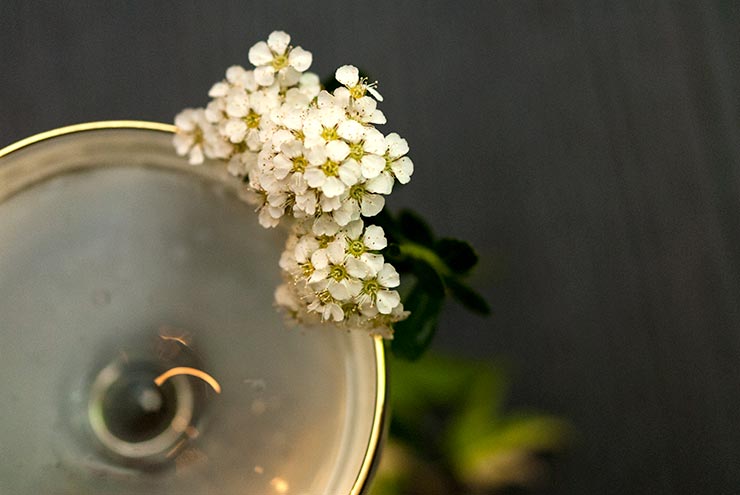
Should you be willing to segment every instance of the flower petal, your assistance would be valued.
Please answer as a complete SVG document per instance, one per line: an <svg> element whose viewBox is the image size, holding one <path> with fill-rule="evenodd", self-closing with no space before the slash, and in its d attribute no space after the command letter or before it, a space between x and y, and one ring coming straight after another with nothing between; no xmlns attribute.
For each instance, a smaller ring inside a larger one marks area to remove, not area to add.
<svg viewBox="0 0 740 495"><path fill-rule="evenodd" d="M246 125L243 120L237 119L229 119L224 125L223 130L223 134L233 143L238 143L244 140L246 133L248 129Z"/></svg>
<svg viewBox="0 0 740 495"><path fill-rule="evenodd" d="M363 242L368 249L375 250L381 250L387 247L387 240L385 236L384 231L381 226L371 225L367 227L363 236Z"/></svg>
<svg viewBox="0 0 740 495"><path fill-rule="evenodd" d="M323 214L313 222L312 228L312 232L316 235L335 235L339 231L339 227L329 214Z"/></svg>
<svg viewBox="0 0 740 495"><path fill-rule="evenodd" d="M276 227L279 223L279 219L273 217L270 213L269 208L262 208L259 213L258 218L260 225L265 228L272 228Z"/></svg>
<svg viewBox="0 0 740 495"><path fill-rule="evenodd" d="M327 161L327 155L325 146L319 145L310 148L306 150L305 156L309 163L316 166L319 166L323 164Z"/></svg>
<svg viewBox="0 0 740 495"><path fill-rule="evenodd" d="M274 80L274 68L269 65L264 65L256 68L254 72L255 80L259 85L264 86L269 86L273 84Z"/></svg>
<svg viewBox="0 0 740 495"><path fill-rule="evenodd" d="M368 128L365 134L365 138L363 147L366 152L382 156L384 155L388 147L386 140L382 133L376 129L372 128Z"/></svg>
<svg viewBox="0 0 740 495"><path fill-rule="evenodd" d="M202 164L204 160L203 149L201 146L196 145L190 150L189 159L189 165L198 165Z"/></svg>
<svg viewBox="0 0 740 495"><path fill-rule="evenodd" d="M208 96L212 98L222 97L225 96L229 89L229 85L225 82L221 81L214 84L208 92Z"/></svg>
<svg viewBox="0 0 740 495"><path fill-rule="evenodd" d="M328 290L332 297L340 301L347 301L350 297L350 293L347 287L343 283L331 282L328 286Z"/></svg>
<svg viewBox="0 0 740 495"><path fill-rule="evenodd" d="M381 110L377 109L368 117L367 116L366 122L374 124L378 124L382 125L387 123L387 119Z"/></svg>
<svg viewBox="0 0 740 495"><path fill-rule="evenodd" d="M312 264L316 270L322 270L328 266L329 262L328 255L326 249L318 249L311 255L310 259Z"/></svg>
<svg viewBox="0 0 740 495"><path fill-rule="evenodd" d="M229 92L226 101L226 113L231 117L243 117L247 115L249 111L249 100L248 96L244 90L234 88L236 89Z"/></svg>
<svg viewBox="0 0 740 495"><path fill-rule="evenodd" d="M308 282L312 284L326 280L329 275L330 271L328 266L323 268L314 270L308 279Z"/></svg>
<svg viewBox="0 0 740 495"><path fill-rule="evenodd" d="M364 126L355 120L347 120L338 124L337 133L341 138L353 143L359 142L365 134L365 130Z"/></svg>
<svg viewBox="0 0 740 495"><path fill-rule="evenodd" d="M369 272L369 268L366 263L365 263L359 259L353 257L349 257L346 262L345 265L348 274L353 277L359 279L363 279L368 276Z"/></svg>
<svg viewBox="0 0 740 495"><path fill-rule="evenodd" d="M410 177L413 173L414 169L413 163L411 159L405 156L395 161L391 164L391 168L396 178L401 184L405 184L410 181Z"/></svg>
<svg viewBox="0 0 740 495"><path fill-rule="evenodd" d="M354 278L351 278L344 281L344 282L348 289L352 298L357 297L360 293L362 291L363 285L361 281Z"/></svg>
<svg viewBox="0 0 740 495"><path fill-rule="evenodd" d="M335 303L331 303L325 308L324 315L325 319L329 319L329 315L334 321L339 322L344 319L344 313L340 306Z"/></svg>
<svg viewBox="0 0 740 495"><path fill-rule="evenodd" d="M343 263L346 254L344 244L340 238L328 244L326 251L328 258L332 264L339 264Z"/></svg>
<svg viewBox="0 0 740 495"><path fill-rule="evenodd" d="M394 181L392 176L388 173L384 171L382 172L376 177L370 180L365 184L365 188L367 192L389 195L392 191Z"/></svg>
<svg viewBox="0 0 740 495"><path fill-rule="evenodd" d="M344 192L345 192L347 186L338 178L333 176L331 177L327 177L323 184L321 186L321 190L326 196L330 198L338 196Z"/></svg>
<svg viewBox="0 0 740 495"><path fill-rule="evenodd" d="M385 199L383 196L375 194L365 194L362 199L360 207L362 215L366 217L371 217L377 215L383 208L385 203Z"/></svg>
<svg viewBox="0 0 740 495"><path fill-rule="evenodd" d="M383 255L370 253L363 253L359 258L369 267L369 276L376 276L384 266L384 259Z"/></svg>
<svg viewBox="0 0 740 495"><path fill-rule="evenodd" d="M397 287L400 283L400 278L398 273L394 267L390 263L385 263L383 267L378 274L377 278L378 282L385 287Z"/></svg>
<svg viewBox="0 0 740 495"><path fill-rule="evenodd" d="M339 208L332 212L334 219L339 226L345 226L354 221L360 219L360 211L358 203L355 201L344 201Z"/></svg>
<svg viewBox="0 0 740 495"><path fill-rule="evenodd" d="M383 98L381 94L373 87L367 85L366 89L376 100L382 102Z"/></svg>
<svg viewBox="0 0 740 495"><path fill-rule="evenodd" d="M372 179L376 177L384 170L386 162L383 157L373 154L365 154L361 160L361 167L362 175L368 179Z"/></svg>
<svg viewBox="0 0 740 495"><path fill-rule="evenodd" d="M337 81L346 86L351 87L355 86L359 81L359 71L356 66L349 65L345 65L338 68L335 73L335 77Z"/></svg>
<svg viewBox="0 0 740 495"><path fill-rule="evenodd" d="M277 55L283 55L285 52L290 42L290 35L282 31L273 31L269 36L267 42L268 47Z"/></svg>
<svg viewBox="0 0 740 495"><path fill-rule="evenodd" d="M359 238L362 233L364 221L358 219L347 224L344 229L346 234L350 239L354 240Z"/></svg>
<svg viewBox="0 0 740 495"><path fill-rule="evenodd" d="M279 154L273 158L274 169L273 172L276 178L280 180L284 179L292 169L292 162L288 159L282 154Z"/></svg>
<svg viewBox="0 0 740 495"><path fill-rule="evenodd" d="M360 168L354 160L347 160L340 166L338 171L339 177L342 181L342 182L348 186L353 186L359 181L362 176Z"/></svg>
<svg viewBox="0 0 740 495"><path fill-rule="evenodd" d="M395 307L400 303L400 296L397 291L393 290L382 290L377 292L377 296L376 303L378 311L382 314L390 314Z"/></svg>
<svg viewBox="0 0 740 495"><path fill-rule="evenodd" d="M273 60L273 55L267 43L263 41L261 41L252 46L249 51L248 58L251 64L252 64L256 67L268 64Z"/></svg>
<svg viewBox="0 0 740 495"><path fill-rule="evenodd" d="M349 154L350 150L349 146L343 141L339 140L333 140L326 145L326 151L327 155L332 161L339 162L343 161Z"/></svg>
<svg viewBox="0 0 740 495"><path fill-rule="evenodd" d="M407 141L398 134L394 132L385 137L385 140L388 147L389 156L394 159L398 158L408 153L409 149Z"/></svg>
<svg viewBox="0 0 740 495"><path fill-rule="evenodd" d="M304 178L310 187L314 188L318 188L322 186L326 180L326 176L318 167L312 167L307 169L304 173Z"/></svg>
<svg viewBox="0 0 740 495"><path fill-rule="evenodd" d="M297 84L300 78L301 73L291 66L280 69L279 73L279 82L282 87L289 87L293 86Z"/></svg>
<svg viewBox="0 0 740 495"><path fill-rule="evenodd" d="M310 66L312 62L312 53L307 51L299 46L292 49L289 55L289 64L299 72L303 72L307 70Z"/></svg>

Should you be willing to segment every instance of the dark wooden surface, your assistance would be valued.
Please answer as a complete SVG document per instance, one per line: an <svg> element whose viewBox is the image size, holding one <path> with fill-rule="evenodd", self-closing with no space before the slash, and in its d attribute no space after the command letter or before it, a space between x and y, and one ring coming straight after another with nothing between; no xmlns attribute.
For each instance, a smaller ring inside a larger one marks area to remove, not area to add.
<svg viewBox="0 0 740 495"><path fill-rule="evenodd" d="M579 447L559 466L554 494L740 494L740 2L395 2L255 2L36 2L1 0L0 5L0 146L37 132L75 122L115 118L133 118L169 121L181 107L205 104L207 90L229 64L245 64L248 47L278 27L315 54L313 70L325 75L344 62L360 65L379 79L389 126L409 139L417 168L412 184L392 196L390 207L414 206L431 217L437 230L474 241L484 261L475 282L493 302L496 316L484 321L450 307L437 345L483 359L509 355L518 370L511 403L542 408L570 417L582 433Z"/></svg>

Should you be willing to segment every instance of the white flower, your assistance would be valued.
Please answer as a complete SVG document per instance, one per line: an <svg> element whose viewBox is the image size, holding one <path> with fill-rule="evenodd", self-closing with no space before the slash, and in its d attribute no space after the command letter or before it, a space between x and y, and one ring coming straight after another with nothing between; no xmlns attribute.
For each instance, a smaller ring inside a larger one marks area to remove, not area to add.
<svg viewBox="0 0 740 495"><path fill-rule="evenodd" d="M219 129L222 135L232 143L237 144L244 142L250 150L257 152L261 150L266 141L270 139L276 131L275 125L269 117L270 112L280 105L279 87L272 86L247 94L243 89L235 88L230 89L224 98L225 102L225 112L228 118L220 122Z"/></svg>
<svg viewBox="0 0 740 495"><path fill-rule="evenodd" d="M279 179L287 177L289 173L293 173L302 174L306 169L308 162L304 155L304 149L303 144L299 141L294 139L284 143L280 147L281 152L272 158L274 175Z"/></svg>
<svg viewBox="0 0 740 495"><path fill-rule="evenodd" d="M359 257L369 251L378 251L387 248L387 241L384 231L381 226L372 225L364 227L362 220L357 220L348 224L342 231L342 236L347 244L347 253L355 257Z"/></svg>
<svg viewBox="0 0 740 495"><path fill-rule="evenodd" d="M363 176L367 179L371 179L377 176L384 168L386 164L386 160L383 156L386 150L386 143L382 134L374 128L366 128L357 122L352 120L348 120L339 124L337 131L338 134L349 142L349 151L347 160L353 162L359 166Z"/></svg>
<svg viewBox="0 0 740 495"><path fill-rule="evenodd" d="M256 205L258 213L258 219L260 224L265 228L272 228L278 225L285 209L284 206L276 206L274 199L270 194L275 194L276 191L266 189L263 185L262 181L265 177L260 172L258 167L254 167L248 174L248 185L249 187L240 192L240 197L251 204Z"/></svg>
<svg viewBox="0 0 740 495"><path fill-rule="evenodd" d="M345 65L338 68L335 72L335 76L336 80L345 86L350 91L350 95L355 99L361 99L367 91L376 99L379 101L383 101L382 97L375 88L378 83L367 84L367 78L360 78L357 67L350 65Z"/></svg>
<svg viewBox="0 0 740 495"><path fill-rule="evenodd" d="M404 156L409 150L407 142L396 133L392 133L385 137L385 142L387 146L387 151L384 156L385 162L385 166L382 172L376 177L368 181L366 185L366 190L373 193L386 194L391 194L394 182L394 177L400 184L405 184L409 182L414 170L413 162L409 157Z"/></svg>
<svg viewBox="0 0 740 495"><path fill-rule="evenodd" d="M316 250L311 257L311 262L315 270L309 279L309 284L316 284L322 282L320 287L328 291L335 300L346 302L357 296L360 292L362 285L359 279L367 276L369 270L363 262L353 257L347 256L345 249L345 243L340 239L336 239L328 244L326 248Z"/></svg>
<svg viewBox="0 0 740 495"><path fill-rule="evenodd" d="M340 123L347 119L346 113L343 107L336 102L334 96L325 91L321 91L316 99L316 105L311 107L305 117L302 128L302 132L304 136L304 143L306 147L311 148L318 145L324 145L339 138L337 129Z"/></svg>
<svg viewBox="0 0 740 495"><path fill-rule="evenodd" d="M228 68L224 79L214 84L208 93L211 99L205 109L186 109L174 119L178 129L172 141L179 155L189 155L190 164L200 163L207 157L227 161L226 170L244 184L238 190L239 197L256 206L260 225L273 228L286 219L291 230L280 260L284 283L275 290L275 302L291 321L307 325L330 322L339 328L392 338L394 324L407 316L395 287L400 283L397 271L380 254L388 242L381 226L365 226L361 218L379 214L396 180L405 185L413 172L413 164L407 156L409 144L395 132L384 137L374 126L387 121L376 105L383 99L353 65L341 66L334 75L342 85L331 93L321 90L319 77L307 71L313 56L299 47L290 47L290 36L280 30L249 49L249 60L257 67L253 72L237 65Z"/></svg>
<svg viewBox="0 0 740 495"><path fill-rule="evenodd" d="M340 208L333 212L334 217L339 225L345 225L349 222L357 219L361 215L365 217L371 217L376 215L381 211L385 204L385 198L378 194L372 193L368 191L365 184L357 184L350 188L343 203Z"/></svg>
<svg viewBox="0 0 740 495"><path fill-rule="evenodd" d="M362 288L358 297L360 306L370 307L374 306L380 314L389 315L400 303L400 296L397 291L389 289L396 287L400 284L400 278L394 267L390 264L384 263L379 271L374 273L370 272L362 282Z"/></svg>
<svg viewBox="0 0 740 495"><path fill-rule="evenodd" d="M304 173L305 180L310 187L321 190L324 195L329 198L340 196L351 186L357 183L361 175L359 166L351 162L342 162L349 154L349 146L341 141L333 141L325 146L316 146L307 150L306 154L309 164Z"/></svg>
<svg viewBox="0 0 740 495"><path fill-rule="evenodd" d="M248 151L234 154L230 159L227 165L227 170L229 174L235 177L240 178L246 177L257 165L257 156L255 153Z"/></svg>
<svg viewBox="0 0 740 495"><path fill-rule="evenodd" d="M316 190L309 188L307 183L301 173L294 173L290 178L289 187L294 196L293 214L297 218L313 217L316 214L319 198Z"/></svg>
<svg viewBox="0 0 740 495"><path fill-rule="evenodd" d="M240 66L235 65L228 68L225 75L227 81L231 86L242 88L252 93L258 89L258 85L255 79L253 71L247 70Z"/></svg>
<svg viewBox="0 0 740 495"><path fill-rule="evenodd" d="M275 299L276 305L286 313L286 319L288 324L300 324L306 326L316 326L322 323L322 319L320 315L308 312L307 306L313 303L316 299L315 293L304 283L297 283L289 281L279 285L275 292Z"/></svg>
<svg viewBox="0 0 740 495"><path fill-rule="evenodd" d="M177 130L173 138L173 143L178 154L182 156L189 155L189 164L194 165L202 164L204 157L228 160L233 150L232 146L221 138L216 127L205 117L205 110L201 108L195 109L190 108L182 111L175 117L175 123Z"/></svg>
<svg viewBox="0 0 740 495"><path fill-rule="evenodd" d="M348 118L353 119L366 124L386 124L386 116L377 107L377 101L369 96L364 96L358 99L353 98L350 91L345 87L340 87L334 90L333 95L337 104L341 105L345 109Z"/></svg>
<svg viewBox="0 0 740 495"><path fill-rule="evenodd" d="M281 84L285 86L291 86L297 83L300 78L300 73L305 71L310 67L312 60L311 53L299 47L289 47L290 37L287 33L280 31L274 31L269 36L267 42L259 42L250 49L248 56L249 60L255 67L254 76L257 83L263 86L269 86L273 84L276 72L282 78Z"/></svg>
<svg viewBox="0 0 740 495"><path fill-rule="evenodd" d="M344 311L337 300L334 298L328 290L321 290L316 296L308 305L306 309L310 313L316 313L320 315L323 321L329 321L340 322L345 318Z"/></svg>
<svg viewBox="0 0 740 495"><path fill-rule="evenodd" d="M301 76L298 82L298 87L299 91L308 97L312 100L317 96L321 90L321 85L319 76L317 74L310 72L304 72Z"/></svg>
<svg viewBox="0 0 740 495"><path fill-rule="evenodd" d="M218 124L225 118L226 114L226 102L225 98L216 98L209 102L205 109L204 114L206 119L210 122L214 124Z"/></svg>

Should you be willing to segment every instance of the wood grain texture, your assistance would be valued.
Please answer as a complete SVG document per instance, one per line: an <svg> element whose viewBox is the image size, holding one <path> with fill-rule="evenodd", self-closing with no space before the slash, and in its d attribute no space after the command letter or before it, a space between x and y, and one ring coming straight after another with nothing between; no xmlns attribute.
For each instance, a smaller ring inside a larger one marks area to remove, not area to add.
<svg viewBox="0 0 740 495"><path fill-rule="evenodd" d="M313 70L325 75L343 63L355 63L378 77L390 126L409 140L416 165L415 181L392 196L390 207L413 206L432 218L438 231L473 240L484 260L474 283L492 300L496 316L484 321L451 306L438 339L439 347L486 359L508 355L518 368L511 404L542 408L570 417L581 431L581 443L559 467L554 494L728 494L740 492L740 160L740 2L399 2L395 1L351 2L224 1L218 2L34 2L2 0L0 10L0 146L34 133L69 123L112 118L134 118L167 121L184 106L204 105L208 88L230 64L246 64L248 46L280 27L315 55Z"/></svg>

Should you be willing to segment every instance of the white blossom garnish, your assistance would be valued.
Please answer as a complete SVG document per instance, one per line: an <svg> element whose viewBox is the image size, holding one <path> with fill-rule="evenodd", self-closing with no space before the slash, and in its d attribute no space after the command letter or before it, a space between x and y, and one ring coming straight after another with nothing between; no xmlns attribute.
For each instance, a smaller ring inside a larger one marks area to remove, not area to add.
<svg viewBox="0 0 740 495"><path fill-rule="evenodd" d="M205 158L225 160L229 173L244 183L240 197L257 206L259 223L267 229L284 223L292 229L280 261L284 283L275 290L275 301L291 320L308 326L328 322L348 330L360 330L390 338L394 323L407 318L397 288L401 280L395 268L385 261L381 251L388 245L382 228L362 221L381 212L395 182L407 183L414 170L406 141L394 132L385 136L374 127L387 121L376 105L382 98L375 82L369 83L353 65L343 65L334 74L341 86L332 92L321 89L317 75L306 71L312 63L311 52L290 45L290 35L278 30L249 50L248 58L255 70L231 66L222 81L215 83L209 92L211 100L205 109L185 109L177 116L174 143L178 155L188 155L190 164L201 164Z"/></svg>

